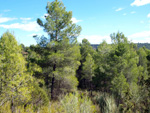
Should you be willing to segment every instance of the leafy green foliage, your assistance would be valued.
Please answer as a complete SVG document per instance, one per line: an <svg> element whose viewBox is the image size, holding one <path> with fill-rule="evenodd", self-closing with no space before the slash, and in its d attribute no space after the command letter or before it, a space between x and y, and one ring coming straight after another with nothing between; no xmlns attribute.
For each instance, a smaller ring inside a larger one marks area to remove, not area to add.
<svg viewBox="0 0 150 113"><path fill-rule="evenodd" d="M80 88L84 88L91 87L92 79L94 75L94 71L95 67L94 59L96 51L94 50L93 49L87 39L83 39L82 42L81 46L80 44L81 48L80 47L81 58L80 63L81 63L77 71L77 75L79 82L79 86ZM87 85L88 84L90 85Z"/></svg>
<svg viewBox="0 0 150 113"><path fill-rule="evenodd" d="M86 57L86 59L84 63L83 64L83 72L82 70L83 74L83 78L88 80L91 81L92 81L92 77L94 76L94 61L90 54L89 53Z"/></svg>
<svg viewBox="0 0 150 113"><path fill-rule="evenodd" d="M47 44L42 47L46 47L48 51L44 51L45 58L42 59L44 60L46 59L47 61L45 62L46 66L43 70L44 70L46 74L44 78L45 78L45 82L48 89L50 89L51 97L53 100L54 95L58 96L56 95L58 94L54 94L56 86L59 90L61 88L59 87L65 85L64 88L61 87L63 89L65 89L66 86L63 81L72 80L74 86L70 86L69 84L67 85L71 88L75 88L75 85L76 87L78 83L75 77L69 77L70 76L75 76L75 72L79 65L79 62L78 62L80 55L79 47L76 41L77 36L79 36L81 29L81 27L75 24L73 24L71 20L72 16L72 12L70 11L67 12L65 7L64 7L63 3L57 0L56 0L52 2L48 2L47 7L46 5L47 14L49 14L45 17L45 21L43 22L42 20L38 19L37 20L38 24L43 27L45 32L47 32L50 38L50 42L48 43L44 41L46 40L42 38L41 42L39 44L41 45L45 44ZM70 81L69 81L65 83L70 83ZM56 85L58 82L58 86Z"/></svg>
<svg viewBox="0 0 150 113"><path fill-rule="evenodd" d="M72 94L71 93L67 95L62 99L61 98L61 102L60 100L61 104L63 107L65 111L65 113L94 113L95 111L95 107L92 102L88 97L80 96L78 93Z"/></svg>
<svg viewBox="0 0 150 113"><path fill-rule="evenodd" d="M75 76L76 72L77 69L80 64L79 60L80 58L79 44L75 43L70 44L68 39L64 39L58 43L54 41L53 43L53 41L50 43L48 45L49 50L50 50L47 57L49 58L46 58L48 63L49 63L51 67L52 65L51 72L49 72L49 77L55 77L55 82L56 84L59 83L57 84L59 85L55 85L56 90L61 89L65 91L66 90L74 90L78 84L78 82ZM57 48L57 53L53 52L55 48L56 46ZM56 65L56 69L54 71L53 68L54 64Z"/></svg>
<svg viewBox="0 0 150 113"><path fill-rule="evenodd" d="M118 110L117 105L115 101L115 98L112 96L106 93L101 93L103 94L100 93L97 95L96 95L95 99L96 97L96 102L97 102L100 108L101 113L118 113Z"/></svg>
<svg viewBox="0 0 150 113"><path fill-rule="evenodd" d="M55 0L52 2L48 2L47 7L46 5L47 16L45 16L45 21L37 19L37 23L41 26L48 35L48 38L44 36L38 37L36 34L34 37L37 41L37 45L31 45L30 47L26 47L22 44L18 45L14 35L7 31L7 32L3 34L0 40L0 113L6 112L27 113L25 112L51 113L90 113L96 112L95 107L90 99L84 94L80 95L77 92L77 88L87 90L91 92L90 97L94 102L93 93L101 91L103 93L96 96L96 103L99 107L101 113L115 113L119 112L124 113L138 113L136 112L146 113L150 112L150 50L146 49L145 47L138 49L138 45L134 44L127 39L124 34L119 32L111 34L112 44L108 44L104 41L94 50L87 39L83 39L81 44L78 43L76 38L78 37L81 31L81 27L75 24L71 21L72 17L72 12L67 10L61 1ZM61 94L62 98L58 98Z"/></svg>
<svg viewBox="0 0 150 113"><path fill-rule="evenodd" d="M32 99L29 103L28 101L28 104L33 104L31 105L35 106L35 108L43 107L44 106L48 106L49 104L49 99L47 95L45 90L44 89L39 87L37 83L35 83L33 88L35 89L31 92Z"/></svg>
<svg viewBox="0 0 150 113"><path fill-rule="evenodd" d="M49 14L45 17L46 21L45 22L41 21L43 20L37 19L38 24L43 27L44 27L44 31L46 31L50 37L51 42L52 40L56 41L61 40L65 37L69 38L71 42L77 39L75 38L80 35L81 27L76 25L77 24L73 24L71 20L72 16L72 12L71 11L67 12L65 7L63 3L58 1L59 0L56 0L52 2L48 2L47 7L46 5L47 14Z"/></svg>
<svg viewBox="0 0 150 113"><path fill-rule="evenodd" d="M135 111L135 109L138 109L138 105L143 102L142 99L138 99L142 97L143 97L140 92L143 90L145 82L144 81L148 78L147 67L146 52L142 49L138 49L140 50L136 51L135 45L127 40L127 39L122 33L119 33L111 35L112 41L113 43L110 45L105 42L105 41L99 45L98 50L97 48L96 63L96 67L94 81L95 86L101 90L105 92L113 93L115 96L115 98L118 106L124 104L124 110L130 109L131 111ZM145 95L147 91L145 89Z"/></svg>
<svg viewBox="0 0 150 113"><path fill-rule="evenodd" d="M10 32L5 32L7 33L4 33L0 40L0 54L3 56L1 60L2 66L1 64L0 81L1 87L1 91L0 95L1 95L0 99L1 101L0 105L1 105L8 101L15 101L16 104L20 103L24 103L28 102L31 98L31 95L30 95L32 87L29 83L31 83L33 79L26 71L25 63L26 63L24 58L21 53L21 48L17 43L16 39L15 38Z"/></svg>

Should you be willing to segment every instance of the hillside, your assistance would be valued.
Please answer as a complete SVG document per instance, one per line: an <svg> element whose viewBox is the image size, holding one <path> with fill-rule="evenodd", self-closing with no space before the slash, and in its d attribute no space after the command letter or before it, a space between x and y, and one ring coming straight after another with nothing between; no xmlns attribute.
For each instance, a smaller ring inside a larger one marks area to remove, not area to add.
<svg viewBox="0 0 150 113"><path fill-rule="evenodd" d="M145 46L147 49L150 49L150 43L134 43L137 44L137 47L140 48ZM94 49L98 49L96 48L100 45L98 44L91 44L91 45Z"/></svg>

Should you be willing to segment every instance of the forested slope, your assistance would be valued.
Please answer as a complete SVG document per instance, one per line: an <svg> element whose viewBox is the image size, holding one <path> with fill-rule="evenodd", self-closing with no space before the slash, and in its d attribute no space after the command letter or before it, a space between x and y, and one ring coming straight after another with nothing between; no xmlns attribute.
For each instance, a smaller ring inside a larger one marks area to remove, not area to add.
<svg viewBox="0 0 150 113"><path fill-rule="evenodd" d="M150 49L150 43L134 43L136 44L138 49L143 47L147 47L145 48ZM96 48L100 45L98 44L91 44L91 45L94 49L98 49Z"/></svg>
<svg viewBox="0 0 150 113"><path fill-rule="evenodd" d="M121 32L113 33L110 36L113 44L109 44L105 41L97 45L97 49L93 49L90 43L87 39L83 39L81 44L77 41L77 37L81 34L81 26L78 25L72 22L72 11L67 11L62 1L55 0L52 2L48 2L46 7L47 15L44 20L38 18L37 22L44 30L48 35L48 37L42 36L34 36L34 37L38 44L27 47L22 44L18 44L14 35L8 31L3 34L0 39L0 113L149 113L150 111L150 50L144 47L137 49L137 45L129 41L127 37Z"/></svg>

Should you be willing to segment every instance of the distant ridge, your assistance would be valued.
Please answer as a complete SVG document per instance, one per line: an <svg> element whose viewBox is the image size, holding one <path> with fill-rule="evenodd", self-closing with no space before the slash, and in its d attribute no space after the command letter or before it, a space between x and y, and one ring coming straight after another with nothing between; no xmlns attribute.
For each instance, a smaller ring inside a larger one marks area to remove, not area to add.
<svg viewBox="0 0 150 113"><path fill-rule="evenodd" d="M134 43L137 44L138 49L145 46L147 49L150 49L150 43ZM100 45L98 44L91 44L91 45L94 49L98 49L96 48Z"/></svg>
<svg viewBox="0 0 150 113"><path fill-rule="evenodd" d="M137 44L137 47L140 48L145 46L147 49L150 49L150 43L134 43Z"/></svg>

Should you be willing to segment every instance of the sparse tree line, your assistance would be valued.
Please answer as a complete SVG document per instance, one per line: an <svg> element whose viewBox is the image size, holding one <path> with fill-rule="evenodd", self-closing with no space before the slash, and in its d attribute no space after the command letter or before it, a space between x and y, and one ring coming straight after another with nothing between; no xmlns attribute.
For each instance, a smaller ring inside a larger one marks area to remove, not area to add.
<svg viewBox="0 0 150 113"><path fill-rule="evenodd" d="M139 113L150 113L150 51L144 47L138 49L136 44L130 42L124 34L119 32L110 35L113 44L108 44L104 41L100 43L97 49L93 49L87 39L83 39L81 44L77 42L77 37L80 35L81 27L71 22L72 15L72 11L67 11L62 2L56 0L48 3L46 9L48 14L45 18L45 20L37 19L37 23L47 32L49 37L39 36L33 36L37 41L37 45L32 45L26 48L23 44L19 45L16 40L13 34L8 31L1 36L0 41L0 113L27 113L31 112L50 113Z"/></svg>
<svg viewBox="0 0 150 113"><path fill-rule="evenodd" d="M133 43L136 44L138 49L144 47L148 49L150 49L150 43ZM98 44L91 44L91 45L94 49L98 49L96 48L100 45Z"/></svg>

